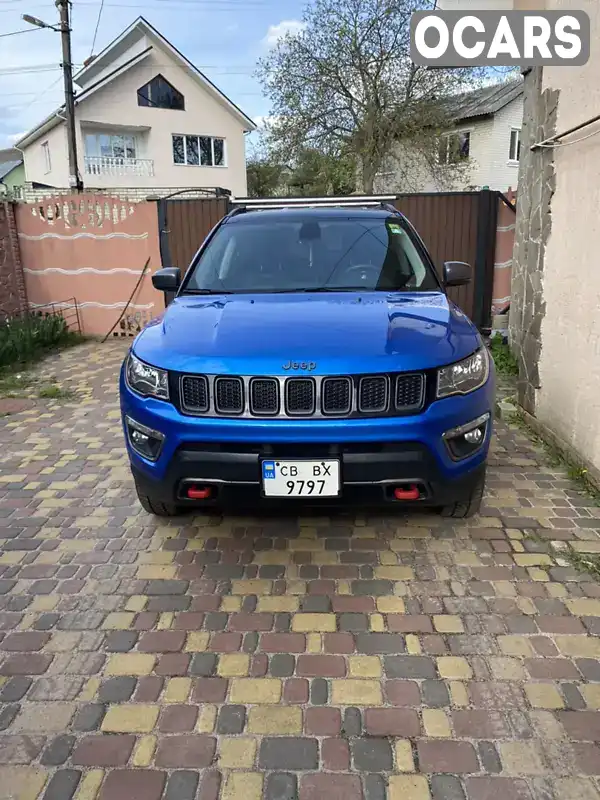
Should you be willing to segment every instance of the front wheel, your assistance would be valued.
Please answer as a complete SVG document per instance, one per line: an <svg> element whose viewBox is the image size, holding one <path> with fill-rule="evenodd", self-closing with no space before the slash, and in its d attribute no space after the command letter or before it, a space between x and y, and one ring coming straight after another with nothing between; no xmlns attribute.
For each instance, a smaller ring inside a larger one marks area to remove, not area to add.
<svg viewBox="0 0 600 800"><path fill-rule="evenodd" d="M443 517L456 518L469 518L479 512L483 496L485 485L485 469L474 486L469 496L465 501L457 502L442 507L441 514Z"/></svg>
<svg viewBox="0 0 600 800"><path fill-rule="evenodd" d="M164 502L146 493L136 481L135 486L138 499L144 510L156 516L163 517L172 517L181 514L181 507L173 503Z"/></svg>

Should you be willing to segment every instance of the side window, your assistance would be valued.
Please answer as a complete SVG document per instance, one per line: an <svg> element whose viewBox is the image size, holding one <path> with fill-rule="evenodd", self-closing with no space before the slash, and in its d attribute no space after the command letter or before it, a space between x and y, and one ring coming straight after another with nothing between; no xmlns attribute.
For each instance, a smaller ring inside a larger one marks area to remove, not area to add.
<svg viewBox="0 0 600 800"><path fill-rule="evenodd" d="M454 164L468 159L470 154L470 131L461 131L444 135L439 139L438 154L438 159L440 164Z"/></svg>
<svg viewBox="0 0 600 800"><path fill-rule="evenodd" d="M518 162L520 159L521 137L521 129L513 128L510 134L509 157L509 161L514 162Z"/></svg>
<svg viewBox="0 0 600 800"><path fill-rule="evenodd" d="M50 173L52 168L51 161L50 147L48 141L41 144L43 154L44 162L45 174Z"/></svg>

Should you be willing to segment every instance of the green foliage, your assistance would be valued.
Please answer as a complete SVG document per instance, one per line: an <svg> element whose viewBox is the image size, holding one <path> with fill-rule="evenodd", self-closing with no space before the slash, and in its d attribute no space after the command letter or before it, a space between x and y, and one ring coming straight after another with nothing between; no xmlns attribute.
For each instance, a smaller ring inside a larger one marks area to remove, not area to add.
<svg viewBox="0 0 600 800"><path fill-rule="evenodd" d="M59 315L28 314L22 317L13 318L0 322L0 371L35 361L52 348L66 346L77 343L82 339L81 335L69 331L66 321Z"/></svg>
<svg viewBox="0 0 600 800"><path fill-rule="evenodd" d="M490 351L493 358L496 369L499 374L507 376L518 376L518 363L511 351L507 342L500 336L493 336L490 342Z"/></svg>
<svg viewBox="0 0 600 800"><path fill-rule="evenodd" d="M356 180L356 173L355 162L350 156L341 154L337 155L326 153L314 148L303 148L296 157L291 175L288 180L288 194L295 196L343 196L351 194L355 190Z"/></svg>
<svg viewBox="0 0 600 800"><path fill-rule="evenodd" d="M281 164L270 160L266 157L256 157L248 160L247 165L248 196L254 198L268 197L277 196L281 184L282 176L284 169Z"/></svg>
<svg viewBox="0 0 600 800"><path fill-rule="evenodd" d="M61 399L66 400L71 399L75 396L73 391L69 389L65 389L55 384L49 384L41 388L38 393L38 397L44 399Z"/></svg>

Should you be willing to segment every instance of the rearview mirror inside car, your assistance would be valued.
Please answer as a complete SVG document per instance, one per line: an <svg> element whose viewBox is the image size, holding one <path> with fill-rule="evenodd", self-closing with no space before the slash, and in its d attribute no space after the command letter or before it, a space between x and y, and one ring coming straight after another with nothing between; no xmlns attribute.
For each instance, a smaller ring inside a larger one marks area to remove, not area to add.
<svg viewBox="0 0 600 800"><path fill-rule="evenodd" d="M443 270L443 282L446 287L465 285L471 281L472 275L472 270L470 265L464 262L456 261L449 261L444 263Z"/></svg>
<svg viewBox="0 0 600 800"><path fill-rule="evenodd" d="M176 292L181 282L181 274L179 268L173 267L168 267L158 270L152 277L152 282L155 289L165 292Z"/></svg>

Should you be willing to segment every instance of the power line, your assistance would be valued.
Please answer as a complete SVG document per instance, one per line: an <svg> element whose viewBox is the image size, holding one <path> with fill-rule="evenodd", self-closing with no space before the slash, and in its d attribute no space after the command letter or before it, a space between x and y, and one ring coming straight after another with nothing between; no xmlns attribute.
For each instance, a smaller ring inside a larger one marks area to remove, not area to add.
<svg viewBox="0 0 600 800"><path fill-rule="evenodd" d="M90 54L92 58L95 45L102 13L104 6L104 0L101 0L101 2L97 20L95 29Z"/></svg>
<svg viewBox="0 0 600 800"><path fill-rule="evenodd" d="M2 34L0 34L0 38L28 33L35 32L41 30L41 28L36 28L32 27L32 28L25 29Z"/></svg>

